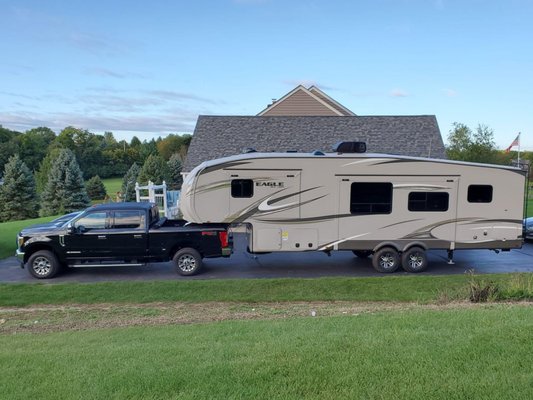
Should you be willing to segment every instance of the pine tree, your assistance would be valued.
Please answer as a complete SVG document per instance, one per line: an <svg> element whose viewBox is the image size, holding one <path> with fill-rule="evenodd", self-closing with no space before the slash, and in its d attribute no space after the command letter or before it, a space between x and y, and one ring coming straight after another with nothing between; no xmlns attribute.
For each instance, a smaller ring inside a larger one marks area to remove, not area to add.
<svg viewBox="0 0 533 400"><path fill-rule="evenodd" d="M174 153L170 158L167 164L169 168L169 179L167 182L167 186L168 190L177 190L181 189L183 178L181 174L182 168L182 164L181 157L179 153Z"/></svg>
<svg viewBox="0 0 533 400"><path fill-rule="evenodd" d="M62 149L52 164L48 181L43 191L41 198L41 215L45 216L65 213L82 209L90 205L90 201L87 195L82 174L73 152L67 149Z"/></svg>
<svg viewBox="0 0 533 400"><path fill-rule="evenodd" d="M138 179L139 183L146 184L151 181L155 184L161 184L165 181L168 181L170 177L170 172L169 168L167 164L162 157L154 154L150 154L143 165L139 174Z"/></svg>
<svg viewBox="0 0 533 400"><path fill-rule="evenodd" d="M101 179L98 175L95 175L86 182L86 187L87 193L91 200L103 200L107 194L106 189Z"/></svg>
<svg viewBox="0 0 533 400"><path fill-rule="evenodd" d="M138 180L138 178L141 168L134 162L126 173L123 178L121 190L123 201L136 201L135 184Z"/></svg>
<svg viewBox="0 0 533 400"><path fill-rule="evenodd" d="M18 155L12 155L9 159L5 166L4 173L4 182L0 187L0 221L21 220L37 217L38 213L38 203L34 177L26 165Z"/></svg>

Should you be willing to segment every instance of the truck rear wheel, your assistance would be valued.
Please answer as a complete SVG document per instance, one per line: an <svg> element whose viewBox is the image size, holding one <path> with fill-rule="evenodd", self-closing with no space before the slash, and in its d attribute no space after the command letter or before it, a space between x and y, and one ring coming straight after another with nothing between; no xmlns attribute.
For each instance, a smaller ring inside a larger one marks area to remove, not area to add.
<svg viewBox="0 0 533 400"><path fill-rule="evenodd" d="M176 266L176 269L178 273L184 276L189 276L197 274L201 270L203 265L202 260L200 253L196 250L192 248L182 248L174 255L173 260Z"/></svg>
<svg viewBox="0 0 533 400"><path fill-rule="evenodd" d="M59 272L60 268L60 264L56 256L53 252L46 250L41 250L32 254L29 258L27 263L30 274L34 277L38 279L47 279L52 278Z"/></svg>
<svg viewBox="0 0 533 400"><path fill-rule="evenodd" d="M423 248L417 247L413 247L406 251L402 255L402 267L405 271L413 273L421 272L425 270L428 266L428 262L426 253Z"/></svg>
<svg viewBox="0 0 533 400"><path fill-rule="evenodd" d="M399 268L400 264L400 257L398 251L392 247L384 247L374 253L372 260L373 267L379 272L384 273L390 273L394 272Z"/></svg>

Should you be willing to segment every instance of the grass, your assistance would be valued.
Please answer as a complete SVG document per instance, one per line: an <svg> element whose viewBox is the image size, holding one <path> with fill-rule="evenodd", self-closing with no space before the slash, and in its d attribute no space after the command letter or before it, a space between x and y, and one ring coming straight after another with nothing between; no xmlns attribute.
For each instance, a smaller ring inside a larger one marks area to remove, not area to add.
<svg viewBox="0 0 533 400"><path fill-rule="evenodd" d="M115 178L110 178L102 179L102 181L106 189L106 191L109 197L114 200L116 195L116 193L121 191L122 179L124 178L120 177L113 177Z"/></svg>
<svg viewBox="0 0 533 400"><path fill-rule="evenodd" d="M177 302L272 302L295 301L360 301L417 302L426 303L468 298L468 279L461 275L449 276L413 276L349 278L341 277L313 279L256 279L234 280L196 280L133 282L71 283L52 284L48 283L13 284L0 284L0 306L24 306L42 304L69 304L124 303ZM516 287L517 276L524 276L523 280L531 285L532 274L502 274L500 275L483 275L483 279L489 279L502 288L501 293L505 293L506 288ZM521 299L533 299L533 292L526 284L521 292Z"/></svg>
<svg viewBox="0 0 533 400"><path fill-rule="evenodd" d="M532 367L533 308L516 305L495 305L465 309L443 310L411 310L331 317L311 317L269 321L230 321L204 324L117 328L53 333L0 335L0 363L2 370L0 392L5 399L107 398L120 399L376 399L525 399L533 397Z"/></svg>

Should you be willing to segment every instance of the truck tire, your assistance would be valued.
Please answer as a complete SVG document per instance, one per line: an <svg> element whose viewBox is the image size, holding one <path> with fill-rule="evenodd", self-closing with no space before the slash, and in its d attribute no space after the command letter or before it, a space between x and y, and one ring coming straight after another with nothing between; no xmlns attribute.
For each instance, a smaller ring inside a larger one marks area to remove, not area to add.
<svg viewBox="0 0 533 400"><path fill-rule="evenodd" d="M364 259L369 257L372 253L372 251L370 250L352 250L353 254L359 258L360 258Z"/></svg>
<svg viewBox="0 0 533 400"><path fill-rule="evenodd" d="M422 248L418 247L413 247L406 251L402 255L402 268L407 272L415 273L423 271L427 269L428 263L426 252Z"/></svg>
<svg viewBox="0 0 533 400"><path fill-rule="evenodd" d="M60 264L56 256L52 251L45 250L41 250L32 254L29 258L27 264L29 273L34 277L38 279L49 279L54 277L60 270Z"/></svg>
<svg viewBox="0 0 533 400"><path fill-rule="evenodd" d="M394 272L399 268L400 264L400 257L398 251L392 247L384 247L374 253L372 260L373 267L379 272L384 273L390 273Z"/></svg>
<svg viewBox="0 0 533 400"><path fill-rule="evenodd" d="M182 248L174 255L173 260L175 264L178 273L184 276L190 276L199 273L203 265L201 256L199 252L193 248Z"/></svg>

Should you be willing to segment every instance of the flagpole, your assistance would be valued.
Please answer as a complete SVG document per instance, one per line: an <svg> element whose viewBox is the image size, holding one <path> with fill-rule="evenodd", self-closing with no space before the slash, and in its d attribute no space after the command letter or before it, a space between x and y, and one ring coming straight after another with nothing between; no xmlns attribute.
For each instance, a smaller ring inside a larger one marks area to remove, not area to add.
<svg viewBox="0 0 533 400"><path fill-rule="evenodd" d="M518 167L520 167L520 146L521 132L519 132L518 135L518 154L517 159L518 163Z"/></svg>

